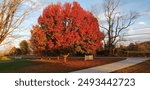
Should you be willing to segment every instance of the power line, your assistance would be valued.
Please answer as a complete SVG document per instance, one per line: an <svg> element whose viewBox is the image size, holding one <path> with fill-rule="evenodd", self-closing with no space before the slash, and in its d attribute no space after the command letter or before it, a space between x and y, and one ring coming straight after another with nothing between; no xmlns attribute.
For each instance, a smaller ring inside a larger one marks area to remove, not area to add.
<svg viewBox="0 0 150 90"><path fill-rule="evenodd" d="M131 36L144 35L149 35L150 33L140 33L138 34L125 34L122 36Z"/></svg>
<svg viewBox="0 0 150 90"><path fill-rule="evenodd" d="M137 28L131 29L134 30L145 30L150 29L150 26L146 26L148 27Z"/></svg>
<svg viewBox="0 0 150 90"><path fill-rule="evenodd" d="M120 35L120 36L124 38L124 37L133 36L139 36L140 37L142 35L150 35L150 33L141 33L137 34L126 34L122 35L124 34ZM107 38L108 38L108 36L104 37Z"/></svg>

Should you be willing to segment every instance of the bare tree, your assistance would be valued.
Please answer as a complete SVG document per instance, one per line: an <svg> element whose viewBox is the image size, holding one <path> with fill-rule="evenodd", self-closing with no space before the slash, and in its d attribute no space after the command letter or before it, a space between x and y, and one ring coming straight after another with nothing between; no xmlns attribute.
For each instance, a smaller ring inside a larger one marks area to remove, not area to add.
<svg viewBox="0 0 150 90"><path fill-rule="evenodd" d="M2 43L7 37L12 36L12 32L17 31L15 30L19 30L19 28L18 28L23 22L29 13L31 13L37 6L36 2L33 2L33 0L4 0L0 1L0 44L2 44ZM29 4L29 3L32 4L25 7L25 4Z"/></svg>
<svg viewBox="0 0 150 90"><path fill-rule="evenodd" d="M126 31L128 27L134 24L135 19L138 17L138 13L134 12L131 12L127 14L121 14L120 10L119 12L120 7L121 3L120 5L120 0L105 0L103 6L104 16L106 20L104 24L102 24L102 22L100 18L98 18L100 22L100 27L103 31L104 29L105 37L105 50L106 48L109 52L109 55L112 55L113 50L120 39L121 35L121 34L125 29ZM95 13L96 10L93 9Z"/></svg>

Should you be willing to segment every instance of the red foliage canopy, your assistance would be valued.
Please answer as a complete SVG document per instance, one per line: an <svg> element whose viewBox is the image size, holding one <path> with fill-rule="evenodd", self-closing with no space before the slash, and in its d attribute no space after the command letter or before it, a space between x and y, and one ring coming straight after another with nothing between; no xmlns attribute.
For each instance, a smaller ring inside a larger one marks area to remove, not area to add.
<svg viewBox="0 0 150 90"><path fill-rule="evenodd" d="M89 12L84 10L77 2L73 2L73 4L67 3L66 2L63 6L59 3L55 4L51 4L47 7L44 9L43 14L39 17L38 21L38 25L33 26L33 30L31 32L32 36L31 39L31 43L33 47L33 50L37 52L41 52L47 50L64 50L63 52L67 51L69 47L71 51L72 49L76 52L79 52L87 54L93 54L101 45L102 47L102 41L104 37L103 32L102 34L99 30L99 27L97 19Z"/></svg>

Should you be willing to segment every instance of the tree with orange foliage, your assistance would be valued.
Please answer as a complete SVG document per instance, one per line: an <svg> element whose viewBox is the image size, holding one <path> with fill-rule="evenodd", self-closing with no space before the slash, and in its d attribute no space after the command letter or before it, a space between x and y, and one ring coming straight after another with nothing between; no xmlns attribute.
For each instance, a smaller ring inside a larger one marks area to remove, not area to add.
<svg viewBox="0 0 150 90"><path fill-rule="evenodd" d="M32 37L31 38L31 42L33 50L37 53L40 53L46 51L58 51L59 54L61 54L65 55L69 53L75 53L79 52L85 54L95 54L97 49L101 46L102 46L102 42L101 41L103 40L104 36L102 32L100 32L98 22L96 18L92 15L92 13L85 10L76 2L74 2L72 3L74 4L66 3L63 5L60 3L55 4L51 4L47 7L44 9L43 14L39 17L37 25L33 26L33 28L31 32Z"/></svg>

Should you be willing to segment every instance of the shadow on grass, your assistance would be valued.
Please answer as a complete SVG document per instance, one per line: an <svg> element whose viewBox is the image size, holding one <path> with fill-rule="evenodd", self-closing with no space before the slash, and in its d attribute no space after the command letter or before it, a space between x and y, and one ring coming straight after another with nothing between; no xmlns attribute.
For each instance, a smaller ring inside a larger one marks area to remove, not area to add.
<svg viewBox="0 0 150 90"><path fill-rule="evenodd" d="M30 66L38 65L42 63L38 62L34 62L29 60L22 59L24 60L14 60L14 59L10 61L1 61L2 63L0 65L0 72L7 73L16 72L20 72L22 68Z"/></svg>
<svg viewBox="0 0 150 90"><path fill-rule="evenodd" d="M20 59L18 60L14 59L8 62L6 62L0 63L0 73L66 73L74 71L88 68L96 66L98 66L111 63L123 60L126 58L102 58L100 59L96 59L91 61L77 60L79 59L75 60L69 60L65 63L64 64L63 60L44 60L36 59L38 60L33 59L35 60L25 59Z"/></svg>

